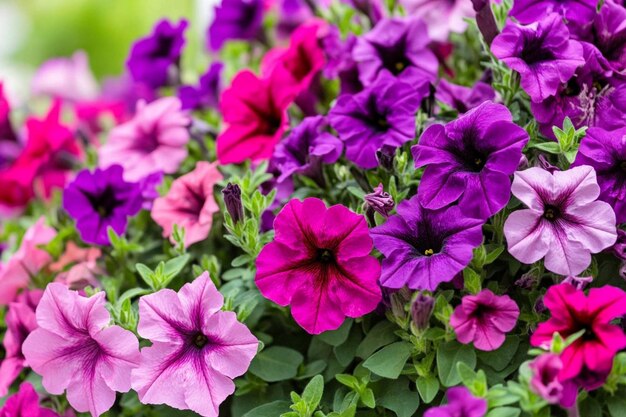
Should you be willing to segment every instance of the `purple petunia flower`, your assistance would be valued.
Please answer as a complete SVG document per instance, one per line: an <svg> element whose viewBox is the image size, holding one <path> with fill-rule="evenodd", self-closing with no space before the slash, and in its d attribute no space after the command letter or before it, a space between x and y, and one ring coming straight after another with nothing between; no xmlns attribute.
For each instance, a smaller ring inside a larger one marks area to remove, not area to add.
<svg viewBox="0 0 626 417"><path fill-rule="evenodd" d="M419 85L425 80L435 80L438 69L438 61L435 55L428 47L430 41L425 23L420 19L415 17L382 19L370 32L359 38L352 52L354 59L357 63L361 82L366 86L372 85L382 71L386 71L413 85Z"/></svg>
<svg viewBox="0 0 626 417"><path fill-rule="evenodd" d="M208 30L208 45L212 51L219 51L225 42L229 40L253 40L260 34L264 10L263 0L223 0L220 6L216 7L214 19Z"/></svg>
<svg viewBox="0 0 626 417"><path fill-rule="evenodd" d="M602 7L599 12L595 17L591 31L592 37L591 42L601 51L603 55L609 62L614 70L623 72L626 68L626 9L622 5L607 1Z"/></svg>
<svg viewBox="0 0 626 417"><path fill-rule="evenodd" d="M418 201L418 197L414 196L409 200L405 200L397 206L397 215L392 216L382 225L370 230L375 246L385 257L382 265L381 286L388 288L401 288L405 285L412 289L435 290L440 283L450 281L469 264L473 256L473 249L480 245L483 239L482 230L483 221L466 217L458 206L453 206L437 211L425 210Z"/></svg>
<svg viewBox="0 0 626 417"><path fill-rule="evenodd" d="M448 388L446 393L447 401L446 405L430 408L425 412L424 417L484 417L487 411L487 403L486 399L474 397L468 389L463 386Z"/></svg>
<svg viewBox="0 0 626 417"><path fill-rule="evenodd" d="M217 108L219 103L219 97L221 89L221 75L224 65L220 62L213 62L205 74L200 77L198 86L185 85L180 87L178 91L178 96L181 101L183 110L191 109L196 110L210 108Z"/></svg>
<svg viewBox="0 0 626 417"><path fill-rule="evenodd" d="M396 79L387 73L383 73L372 85L356 95L344 95L339 97L335 105L329 113L328 118L331 125L338 133L340 138L345 144L347 149L346 154L347 158L362 168L371 169L377 167L376 151L385 145L401 146L415 137L415 116L422 100L429 92L429 82L423 82L416 88L402 81Z"/></svg>
<svg viewBox="0 0 626 417"><path fill-rule="evenodd" d="M617 223L626 223L626 127L610 132L600 128L590 128L581 142L576 158L572 166L591 165L596 171L598 184L601 190L599 199L610 204L615 212Z"/></svg>
<svg viewBox="0 0 626 417"><path fill-rule="evenodd" d="M545 16L551 13L556 13L566 18L568 22L574 23L579 25L589 23L593 18L596 12L596 6L598 2L595 0L516 0L510 12L510 16L513 17L523 24L528 24L539 21Z"/></svg>
<svg viewBox="0 0 626 417"><path fill-rule="evenodd" d="M466 113L456 120L445 125L437 124L428 127L412 150L417 168L426 166L419 188L419 200L424 207L430 209L439 209L458 200L466 216L486 219L501 210L509 201L511 182L509 177L516 169L522 155L522 150L529 138L526 131L512 122L512 115L504 105L487 102Z"/></svg>
<svg viewBox="0 0 626 417"><path fill-rule="evenodd" d="M76 226L83 240L87 243L103 245L108 245L109 241L107 229L111 227L117 234L123 234L126 228L128 217L137 214L141 209L143 202L141 187L136 183L126 182L123 178L123 168L117 164L105 169L96 169L92 172L85 170L79 172L74 181L67 186L63 194L63 207L76 222Z"/></svg>
<svg viewBox="0 0 626 417"><path fill-rule="evenodd" d="M188 24L187 20L181 20L176 26L167 20L161 20L154 28L152 34L139 40L133 45L130 56L127 62L128 68L134 80L145 84L155 89L169 84L171 80L172 68L178 66L183 46L185 45L184 33Z"/></svg>
<svg viewBox="0 0 626 417"><path fill-rule="evenodd" d="M555 94L560 84L568 81L574 74L577 68L585 63L583 59L583 49L579 42L570 39L570 33L559 15L552 14L536 22L526 26L509 23L493 41L491 48L493 54L521 76L521 86L528 94L532 101L541 101Z"/></svg>
<svg viewBox="0 0 626 417"><path fill-rule="evenodd" d="M484 102L494 100L495 96L495 91L490 85L482 81L478 81L472 88L451 83L445 79L441 79L437 87L435 96L437 100L455 109L460 113L464 113L478 106Z"/></svg>
<svg viewBox="0 0 626 417"><path fill-rule="evenodd" d="M576 399L577 391L577 385L570 380L564 381L559 380L559 374L563 368L563 363L559 355L552 353L546 353L539 356L528 365L532 372L532 377L530 381L530 388L550 404L559 404L563 407L571 407Z"/></svg>
<svg viewBox="0 0 626 417"><path fill-rule="evenodd" d="M343 142L326 131L327 122L324 116L307 117L281 142L277 145L273 156L275 164L281 173L277 180L281 182L295 174L307 176L318 181L323 181L322 164L329 164L339 160L343 151Z"/></svg>
<svg viewBox="0 0 626 417"><path fill-rule="evenodd" d="M339 77L341 86L341 94L355 94L363 90L363 85L359 79L359 73L357 65L352 56L352 51L357 42L357 38L350 33L345 40L341 40L341 35L338 29L334 26L329 26L328 33L321 38L321 45L324 51L326 58L326 65L323 70L324 76L329 79Z"/></svg>

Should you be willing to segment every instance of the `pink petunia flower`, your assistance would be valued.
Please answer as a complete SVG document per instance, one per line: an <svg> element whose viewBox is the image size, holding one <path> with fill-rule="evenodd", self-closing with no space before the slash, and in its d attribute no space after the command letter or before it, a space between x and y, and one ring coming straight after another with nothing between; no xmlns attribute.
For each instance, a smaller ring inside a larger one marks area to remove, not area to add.
<svg viewBox="0 0 626 417"><path fill-rule="evenodd" d="M115 401L115 392L128 392L131 384L131 369L137 366L139 361L138 341L133 333L115 325L110 325L110 315L105 306L105 293L101 292L87 298L59 283L51 283L47 287L36 311L38 328L30 334L23 344L22 350L27 361L33 370L43 377L42 383L45 389L53 395L60 395L66 390L69 404L79 412L90 412L93 417L97 417L111 408Z"/></svg>
<svg viewBox="0 0 626 417"><path fill-rule="evenodd" d="M514 329L520 311L516 303L507 295L499 296L486 289L475 295L468 295L463 297L460 305L456 307L450 319L450 323L456 333L458 341L465 344L473 343L475 348L484 351L490 351L498 349L504 342L506 333Z"/></svg>
<svg viewBox="0 0 626 417"><path fill-rule="evenodd" d="M346 317L360 317L374 310L382 298L378 281L381 269L379 262L371 254L373 245L364 216L356 214L344 206L338 205L327 208L322 199L308 198L303 201L294 199L287 203L275 219L274 226L276 232L274 241L264 247L257 258L256 284L263 295L281 306L291 305L291 312L297 323L309 333L317 334L340 327Z"/></svg>
<svg viewBox="0 0 626 417"><path fill-rule="evenodd" d="M560 355L563 365L558 377L561 381L572 380L587 389L594 389L602 386L612 368L614 356L617 352L626 347L626 336L620 326L609 324L612 320L626 314L626 293L621 289L610 286L590 289L588 296L570 284L561 284L550 287L545 295L543 302L550 311L551 315L550 319L539 325L530 340L533 346L549 347L555 332L566 338L584 329L584 334L567 347Z"/></svg>
<svg viewBox="0 0 626 417"><path fill-rule="evenodd" d="M97 97L99 88L96 80L90 69L87 54L83 51L78 51L68 58L54 58L47 61L39 67L32 81L32 90L35 95L46 95L75 102L92 100Z"/></svg>
<svg viewBox="0 0 626 417"><path fill-rule="evenodd" d="M408 14L422 18L427 25L430 38L436 41L446 41L451 32L458 33L463 33L467 27L466 19L475 15L470 1L460 0L400 0Z"/></svg>
<svg viewBox="0 0 626 417"><path fill-rule="evenodd" d="M236 389L232 379L245 373L258 349L258 341L244 324L238 322L234 312L220 310L223 304L223 299L206 272L192 282L183 286L178 293L166 288L154 294L142 297L139 302L139 335L152 341L152 346L141 349L141 365L132 372L132 385L139 395L140 401L145 404L165 404L178 409L189 409L205 417L218 417L219 405Z"/></svg>
<svg viewBox="0 0 626 417"><path fill-rule="evenodd" d="M559 375L563 367L563 363L558 355L551 353L546 353L539 356L530 363L529 366L532 372L532 377L530 381L530 386L532 390L538 394L550 404L559 404L563 407L570 407L575 403L577 392L577 386L571 381L560 381Z"/></svg>
<svg viewBox="0 0 626 417"><path fill-rule="evenodd" d="M181 110L181 101L176 97L165 97L147 104L143 101L138 103L136 115L129 121L117 126L111 130L107 143L101 147L99 153L100 167L108 167L115 164L123 165L124 171L124 180L136 182L157 171L162 171L167 174L175 173L187 155L186 145L190 137L188 129L191 121L188 115Z"/></svg>
<svg viewBox="0 0 626 417"><path fill-rule="evenodd" d="M213 215L220 210L213 196L214 186L223 179L215 163L211 164L207 162L198 162L195 169L191 172L176 179L165 197L157 198L154 202L151 214L154 221L162 227L164 237L171 236L175 224L185 229L185 246L187 247L192 244L206 239L211 229L213 221Z"/></svg>
<svg viewBox="0 0 626 417"><path fill-rule="evenodd" d="M50 242L56 235L56 230L46 225L43 216L33 225L27 230L22 240L21 245L17 252L13 255L0 271L0 305L6 305L14 300L19 290L26 288L29 284L32 276L36 275L47 265L53 260L48 252L38 247L44 245Z"/></svg>
<svg viewBox="0 0 626 417"><path fill-rule="evenodd" d="M531 168L524 171L516 172L512 187L512 193L526 205L529 209L516 211L509 216L504 225L504 231L508 244L508 251L521 262L531 264L543 258L547 269L560 275L578 275L591 263L591 255L613 245L617 238L615 213L609 204L597 200L600 194L600 189L597 183L595 170L589 166L583 165L564 171L549 172L540 168Z"/></svg>
<svg viewBox="0 0 626 417"><path fill-rule="evenodd" d="M96 261L101 257L101 250L96 247L82 248L76 245L73 241L68 242L64 253L60 256L58 260L50 265L50 270L57 273L55 280L57 282L63 283L73 290L81 290L88 286L97 287L100 285L95 275L102 272Z"/></svg>
<svg viewBox="0 0 626 417"><path fill-rule="evenodd" d="M15 394L8 398L5 404L0 410L0 417L59 417L57 413L50 409L41 407L39 404L39 397L32 385L28 382L23 382L20 386L19 391Z"/></svg>

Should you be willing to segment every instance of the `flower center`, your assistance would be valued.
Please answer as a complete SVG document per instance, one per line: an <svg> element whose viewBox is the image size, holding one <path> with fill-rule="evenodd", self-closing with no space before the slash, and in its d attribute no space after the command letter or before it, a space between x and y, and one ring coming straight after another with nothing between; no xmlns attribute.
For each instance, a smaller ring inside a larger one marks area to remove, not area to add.
<svg viewBox="0 0 626 417"><path fill-rule="evenodd" d="M395 65L395 67L399 74L401 72L405 69L406 64L402 62L397 62Z"/></svg>
<svg viewBox="0 0 626 417"><path fill-rule="evenodd" d="M620 167L622 171L626 172L626 161L622 161L620 164Z"/></svg>
<svg viewBox="0 0 626 417"><path fill-rule="evenodd" d="M543 217L548 220L552 221L557 219L558 218L560 214L560 210L556 207L551 205L546 205L544 208L544 212Z"/></svg>
<svg viewBox="0 0 626 417"><path fill-rule="evenodd" d="M429 249L424 250L424 255L429 256L433 255L434 254L434 250L431 248L427 248Z"/></svg>
<svg viewBox="0 0 626 417"><path fill-rule="evenodd" d="M529 65L536 64L542 62L554 60L555 56L553 52L549 50L544 47L544 39L536 37L531 39L526 39L521 55L522 60L526 62Z"/></svg>
<svg viewBox="0 0 626 417"><path fill-rule="evenodd" d="M322 263L323 264L328 264L333 263L335 259L334 256L333 252L329 249L321 248L322 249L318 249L317 257L318 261Z"/></svg>
<svg viewBox="0 0 626 417"><path fill-rule="evenodd" d="M208 339L204 334L200 333L198 333L193 337L192 341L195 347L199 348L200 349L207 345L209 340Z"/></svg>
<svg viewBox="0 0 626 417"><path fill-rule="evenodd" d="M382 118L379 118L377 122L378 124L381 128L386 130L389 126L389 124L386 119Z"/></svg>
<svg viewBox="0 0 626 417"><path fill-rule="evenodd" d="M117 199L114 190L110 187L107 186L100 194L94 194L84 193L90 203L94 211L96 211L100 217L107 218L112 215L115 210L122 202Z"/></svg>

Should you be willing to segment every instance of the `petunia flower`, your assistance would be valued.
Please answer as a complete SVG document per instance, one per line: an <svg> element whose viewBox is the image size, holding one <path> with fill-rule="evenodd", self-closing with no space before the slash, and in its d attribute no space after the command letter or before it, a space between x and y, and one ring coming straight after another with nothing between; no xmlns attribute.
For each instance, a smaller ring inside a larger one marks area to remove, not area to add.
<svg viewBox="0 0 626 417"><path fill-rule="evenodd" d="M515 1L509 15L523 24L530 24L538 21L547 15L553 13L559 14L561 19L566 18L568 22L574 23L579 25L588 23L593 20L596 11L597 1L593 0L519 0Z"/></svg>
<svg viewBox="0 0 626 417"><path fill-rule="evenodd" d="M0 171L11 165L13 161L17 158L23 146L20 142L13 128L10 118L11 110L11 106L5 94L3 83L0 81Z"/></svg>
<svg viewBox="0 0 626 417"><path fill-rule="evenodd" d="M57 413L50 409L41 407L39 403L39 397L32 385L28 382L23 382L20 386L19 391L8 398L0 410L0 417L59 417Z"/></svg>
<svg viewBox="0 0 626 417"><path fill-rule="evenodd" d="M468 389L463 386L450 388L446 391L447 403L448 404L428 409L424 414L424 417L484 417L487 412L487 401L482 398L474 397Z"/></svg>
<svg viewBox="0 0 626 417"><path fill-rule="evenodd" d="M139 335L151 341L153 345L141 349L141 363L132 373L132 387L138 393L140 401L145 404L165 404L178 409L189 409L205 417L218 417L219 405L236 389L232 379L245 373L258 350L258 341L246 326L238 321L234 312L220 310L224 300L205 271L191 283L187 283L177 292L167 289L140 298L138 331Z"/></svg>
<svg viewBox="0 0 626 417"><path fill-rule="evenodd" d="M123 168L117 164L105 169L96 168L93 172L86 170L79 172L74 181L67 186L63 194L63 207L76 222L76 226L83 241L94 244L103 245L109 245L108 227L112 228L117 234L123 234L126 229L128 218L135 215L141 210L142 200L140 187L135 183L125 181L123 177Z"/></svg>
<svg viewBox="0 0 626 417"><path fill-rule="evenodd" d="M191 121L188 115L181 110L181 101L175 97L164 97L148 104L140 102L137 107L137 112L131 120L115 127L110 131L108 141L99 149L99 164L102 169L118 163L124 168L124 178L128 181L138 181L151 174L160 171L166 174L175 173L187 155L186 145L190 137L188 129Z"/></svg>
<svg viewBox="0 0 626 417"><path fill-rule="evenodd" d="M363 86L359 79L359 74L357 65L352 56L352 51L357 41L357 37L349 33L345 40L342 39L341 34L338 28L334 26L329 26L326 35L322 37L321 44L326 56L326 64L323 70L323 74L326 78L331 79L339 77L341 88L340 94L355 94L363 90Z"/></svg>
<svg viewBox="0 0 626 417"><path fill-rule="evenodd" d="M521 262L531 264L544 258L545 268L560 275L579 275L591 262L591 253L597 253L614 244L616 240L615 214L609 204L601 201L596 201L600 194L600 188L597 183L596 173L592 167L584 165L567 170L550 173L540 168L531 168L524 171L516 172L511 192L529 208L516 211L509 216L504 225L504 233L507 240L509 253Z"/></svg>
<svg viewBox="0 0 626 417"><path fill-rule="evenodd" d="M24 342L22 350L27 361L33 370L43 377L42 383L46 391L54 395L59 395L66 391L68 401L73 408L80 412L90 412L93 417L97 417L111 408L115 401L115 392L127 392L130 388L130 377L131 369L137 366L139 361L138 341L133 333L115 325L109 325L111 318L105 306L105 292L100 292L88 298L81 296L60 283L50 283L47 287L36 311L38 328L32 332Z"/></svg>
<svg viewBox="0 0 626 417"><path fill-rule="evenodd" d="M612 320L626 314L626 293L621 289L610 286L599 288L592 288L587 296L569 284L561 284L550 287L544 297L544 304L550 311L550 319L539 325L530 340L533 346L548 347L556 331L564 339L584 329L584 334L564 349L560 356L563 366L559 373L559 381L573 380L583 387L589 390L602 386L613 365L613 359L617 352L626 347L626 336L620 326L609 324Z"/></svg>
<svg viewBox="0 0 626 417"><path fill-rule="evenodd" d="M328 115L328 120L346 146L346 157L360 167L367 169L375 168L378 164L376 157L376 151L384 145L390 145L398 147L415 138L415 116L419 108L422 99L428 95L429 89L427 82L421 84L419 88L415 88L408 84L393 77L384 72L375 82L363 91L355 95L346 94L339 97Z"/></svg>
<svg viewBox="0 0 626 417"><path fill-rule="evenodd" d="M499 296L486 289L475 295L467 295L462 298L461 303L454 311L450 319L450 325L454 328L458 341L464 344L473 343L475 348L484 351L492 351L497 349L504 343L506 334L515 327L520 311L516 303L507 295Z"/></svg>
<svg viewBox="0 0 626 417"><path fill-rule="evenodd" d="M626 69L626 8L619 4L607 0L602 6L599 12L595 16L591 32L592 36L592 42L601 52L615 71L622 72Z"/></svg>
<svg viewBox="0 0 626 417"><path fill-rule="evenodd" d="M427 210L418 202L418 195L398 204L396 215L390 217L383 225L373 228L370 232L375 246L385 257L382 265L381 286L388 288L401 288L406 285L411 289L427 290L434 291L440 283L450 281L469 264L473 256L473 249L480 245L483 239L482 228L484 221L467 217L458 206L453 206L436 211Z"/></svg>
<svg viewBox="0 0 626 417"><path fill-rule="evenodd" d="M91 101L97 98L99 91L98 84L89 66L87 54L83 51L78 51L68 58L54 58L47 61L40 66L33 78L31 88L35 95L47 95L51 97L67 100L72 102Z"/></svg>
<svg viewBox="0 0 626 417"><path fill-rule="evenodd" d="M435 98L445 104L455 109L460 113L464 113L478 106L484 102L494 100L495 96L495 91L490 85L482 81L478 81L472 88L454 84L442 78L436 88Z"/></svg>
<svg viewBox="0 0 626 417"><path fill-rule="evenodd" d="M520 74L522 87L530 97L532 101L538 102L556 94L558 87L569 80L574 74L577 68L585 63L581 44L577 41L570 39L570 33L559 15L551 14L538 21L525 26L512 23L507 24L500 35L496 36L491 46L491 50L495 56L501 60L509 67Z"/></svg>
<svg viewBox="0 0 626 417"><path fill-rule="evenodd" d="M207 41L209 48L213 51L219 51L225 42L231 40L253 40L261 35L264 10L264 0L223 0L220 5L215 8L215 13L214 18L207 32Z"/></svg>
<svg viewBox="0 0 626 417"><path fill-rule="evenodd" d="M372 243L364 216L356 214L344 206L338 205L327 208L322 199L308 198L303 201L293 199L281 210L274 222L275 239L263 248L257 259L257 273L255 281L260 291L265 297L282 306L291 305L291 312L297 323L310 334L317 334L340 327L346 316L356 318L373 311L381 300L381 291L377 282L380 275L380 264L371 254Z"/></svg>
<svg viewBox="0 0 626 417"><path fill-rule="evenodd" d="M184 33L188 25L187 21L183 19L175 25L164 18L156 24L151 34L135 42L132 48L127 62L127 66L132 77L135 82L142 83L154 89L171 84L173 69L177 68L185 42Z"/></svg>
<svg viewBox="0 0 626 417"><path fill-rule="evenodd" d="M197 110L211 108L217 108L219 103L219 96L221 88L221 78L224 65L220 62L214 62L209 67L206 73L201 76L197 86L186 85L182 86L178 89L178 96L182 104L182 109L186 110L190 109Z"/></svg>
<svg viewBox="0 0 626 417"><path fill-rule="evenodd" d="M626 230L618 229L617 232L617 241L611 249L614 255L622 261L626 261Z"/></svg>
<svg viewBox="0 0 626 417"><path fill-rule="evenodd" d="M54 281L63 283L73 290L81 290L88 286L95 288L99 286L99 283L95 275L102 272L96 261L101 257L102 253L100 249L96 247L82 248L78 246L73 242L69 240L64 252L56 262L52 263L49 267L51 271L57 274Z"/></svg>
<svg viewBox="0 0 626 417"><path fill-rule="evenodd" d="M358 39L352 53L358 67L360 80L365 86L369 86L377 79L381 72L387 72L416 87L424 81L433 81L436 77L438 69L438 61L435 55L428 47L430 41L425 24L422 19L415 17L405 18L384 18L370 31Z"/></svg>
<svg viewBox="0 0 626 417"><path fill-rule="evenodd" d="M472 5L471 1L456 0L452 1L448 0L438 0L434 1L422 0L400 0L399 4L403 5L406 11L409 15L421 18L428 27L428 33L431 39L442 42L447 40L451 32L456 33L464 33L468 25L466 19L474 16Z"/></svg>
<svg viewBox="0 0 626 417"><path fill-rule="evenodd" d="M294 99L293 90L278 77L260 78L247 69L238 73L233 80L230 87L223 91L220 102L220 107L226 127L217 138L217 154L220 164L240 163L246 160L253 160L268 159L272 155L275 146L280 140L288 125L286 109Z"/></svg>
<svg viewBox="0 0 626 417"><path fill-rule="evenodd" d="M420 184L418 196L421 203L426 209L440 209L458 200L461 207L466 216L487 219L502 209L509 202L511 182L509 177L516 169L522 156L522 150L529 139L527 132L513 122L510 111L503 105L486 102L462 115L456 120L445 125L435 124L428 127L422 135L418 144L411 148L416 167L426 167Z"/></svg>
<svg viewBox="0 0 626 417"><path fill-rule="evenodd" d="M532 372L532 377L530 381L530 388L550 404L559 404L563 407L568 408L572 406L575 402L577 394L577 386L571 381L561 381L559 375L563 368L563 363L558 355L551 353L544 353L528 364Z"/></svg>
<svg viewBox="0 0 626 417"><path fill-rule="evenodd" d="M219 207L214 199L213 190L216 184L224 178L217 169L217 165L202 161L197 163L193 171L180 177L174 181L166 196L157 198L154 203L151 214L156 223L163 227L163 236L168 238L172 235L174 223L185 230L185 247L208 238L213 222L213 215L219 211Z"/></svg>

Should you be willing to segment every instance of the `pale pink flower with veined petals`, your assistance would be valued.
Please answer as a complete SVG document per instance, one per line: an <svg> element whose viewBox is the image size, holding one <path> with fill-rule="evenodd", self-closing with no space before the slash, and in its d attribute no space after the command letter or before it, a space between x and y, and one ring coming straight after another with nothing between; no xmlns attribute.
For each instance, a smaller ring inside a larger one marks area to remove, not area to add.
<svg viewBox="0 0 626 417"><path fill-rule="evenodd" d="M59 283L51 283L47 287L36 311L38 328L29 335L22 348L25 357L32 369L43 377L42 383L46 391L54 395L60 395L66 390L69 404L79 412L90 412L93 417L99 416L111 408L115 401L115 392L126 392L130 389L131 369L137 366L139 359L138 341L133 333L116 325L110 326L110 315L105 306L105 293L101 292L87 298Z"/></svg>
<svg viewBox="0 0 626 417"><path fill-rule="evenodd" d="M129 121L117 126L111 130L107 143L100 148L99 155L99 166L105 168L115 164L123 165L124 171L124 180L136 182L157 171L162 171L166 174L175 173L187 155L186 145L189 141L190 135L188 130L191 120L187 113L183 112L180 100L176 97L165 97L147 104L143 101L138 103L136 115Z"/></svg>
<svg viewBox="0 0 626 417"><path fill-rule="evenodd" d="M54 58L47 61L37 70L32 82L32 89L34 94L48 95L55 98L59 98L77 102L84 101L88 101L96 99L99 92L99 88L96 80L90 69L87 54L83 51L78 51L68 58Z"/></svg>
<svg viewBox="0 0 626 417"><path fill-rule="evenodd" d="M219 405L236 389L232 379L245 373L257 351L258 341L246 326L238 321L234 312L222 311L223 299L206 272L190 283L184 285L178 293L166 288L154 294L142 297L139 302L139 335L152 341L152 346L143 348L141 352L141 365L132 371L132 385L139 395L140 401L145 404L165 404L178 409L189 409L203 416L218 417Z"/></svg>
<svg viewBox="0 0 626 417"><path fill-rule="evenodd" d="M450 32L461 33L465 31L467 27L466 18L474 16L475 12L473 10L471 1L463 0L400 0L400 4L402 4L409 15L416 16L422 18L428 27L429 36L434 40L439 41L447 41Z"/></svg>
<svg viewBox="0 0 626 417"><path fill-rule="evenodd" d="M217 165L206 162L198 162L195 169L191 172L176 179L165 197L157 198L154 202L151 214L156 223L163 227L163 233L164 237L171 236L174 224L185 229L185 247L207 238L212 226L213 215L220 210L213 196L213 187L224 178L217 169Z"/></svg>
<svg viewBox="0 0 626 417"><path fill-rule="evenodd" d="M508 252L522 263L531 264L543 258L547 269L560 275L579 275L591 262L591 253L597 253L614 244L617 238L615 213L609 204L597 200L600 194L600 188L597 183L595 170L589 166L583 165L564 171L549 172L537 167L516 172L512 187L512 193L526 205L529 209L516 211L509 216L504 225L504 231L508 244Z"/></svg>

